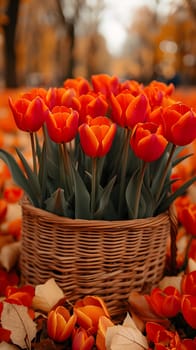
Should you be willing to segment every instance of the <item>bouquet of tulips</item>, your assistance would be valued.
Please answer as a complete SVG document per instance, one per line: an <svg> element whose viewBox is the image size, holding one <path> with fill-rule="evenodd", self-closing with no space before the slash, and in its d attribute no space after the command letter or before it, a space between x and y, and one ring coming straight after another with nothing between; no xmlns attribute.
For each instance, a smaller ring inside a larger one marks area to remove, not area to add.
<svg viewBox="0 0 196 350"><path fill-rule="evenodd" d="M52 212L58 215L75 219L118 220L142 218L154 216L167 210L175 199L183 194L196 179L196 177L191 178L173 193L172 186L177 179L171 178L173 168L187 157L182 155L181 149L196 139L196 115L190 107L171 97L175 86L153 81L146 86L136 81L130 80L121 82L117 77L104 74L92 76L90 82L83 78L66 79L63 87L39 88L33 88L22 94L15 102L10 98L9 103L16 124L19 129L29 134L29 138L32 152L31 162L29 162L20 149L15 149L20 160L1 148L0 157L8 165L14 180L25 192L29 201L36 207Z"/></svg>

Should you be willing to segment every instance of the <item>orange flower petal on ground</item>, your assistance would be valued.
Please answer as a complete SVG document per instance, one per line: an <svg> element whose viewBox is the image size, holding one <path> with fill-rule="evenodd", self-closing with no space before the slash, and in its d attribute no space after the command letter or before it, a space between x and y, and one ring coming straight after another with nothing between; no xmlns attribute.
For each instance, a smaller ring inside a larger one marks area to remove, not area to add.
<svg viewBox="0 0 196 350"><path fill-rule="evenodd" d="M1 326L0 328L0 343L3 342L9 343L10 341L11 331L3 328Z"/></svg>
<svg viewBox="0 0 196 350"><path fill-rule="evenodd" d="M77 319L75 314L74 313L71 317L69 312L66 308L62 306L58 306L56 309L49 312L47 322L47 329L49 337L58 342L62 342L69 338L71 335L75 326L76 320Z"/></svg>
<svg viewBox="0 0 196 350"><path fill-rule="evenodd" d="M16 287L8 286L6 289L5 295L6 297L6 301L10 303L22 305L29 307L32 305L32 301L35 294L35 288L31 286L25 285L27 286L20 287Z"/></svg>

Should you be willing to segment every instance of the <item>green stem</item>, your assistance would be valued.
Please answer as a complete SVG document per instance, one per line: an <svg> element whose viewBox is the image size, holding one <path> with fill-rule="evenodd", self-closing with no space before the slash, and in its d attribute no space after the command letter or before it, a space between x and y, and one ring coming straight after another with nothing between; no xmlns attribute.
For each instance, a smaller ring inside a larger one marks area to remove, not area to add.
<svg viewBox="0 0 196 350"><path fill-rule="evenodd" d="M161 181L157 192L155 200L156 200L157 203L160 198L161 194L161 193L164 186L165 180L167 176L169 167L173 157L174 151L175 153L176 145L174 144L172 144L172 146L166 165L164 171L162 175Z"/></svg>
<svg viewBox="0 0 196 350"><path fill-rule="evenodd" d="M36 158L35 143L34 133L32 132L30 132L31 147L32 151L33 167L34 172L37 176L37 167Z"/></svg>
<svg viewBox="0 0 196 350"><path fill-rule="evenodd" d="M64 144L61 144L61 149L63 157L63 161L65 173L65 177L68 188L68 191L70 195L73 191L73 177L72 168L71 166L69 154L67 148L66 143L62 143Z"/></svg>
<svg viewBox="0 0 196 350"><path fill-rule="evenodd" d="M122 210L123 205L124 197L126 182L126 172L127 168L128 154L130 139L131 130L130 130L126 128L125 131L125 140L122 155L121 161L122 163L122 169L120 179L120 188L119 201L118 212L120 218Z"/></svg>
<svg viewBox="0 0 196 350"><path fill-rule="evenodd" d="M93 220L95 209L96 195L96 191L97 175L97 158L93 158L92 161L92 180L91 197L91 205L90 203L91 209L91 217Z"/></svg>
<svg viewBox="0 0 196 350"><path fill-rule="evenodd" d="M148 163L144 162L143 163L140 176L139 175L139 180L138 185L136 191L136 195L134 211L134 215L133 217L134 219L138 218L139 205L140 201L141 193L143 182L145 171Z"/></svg>

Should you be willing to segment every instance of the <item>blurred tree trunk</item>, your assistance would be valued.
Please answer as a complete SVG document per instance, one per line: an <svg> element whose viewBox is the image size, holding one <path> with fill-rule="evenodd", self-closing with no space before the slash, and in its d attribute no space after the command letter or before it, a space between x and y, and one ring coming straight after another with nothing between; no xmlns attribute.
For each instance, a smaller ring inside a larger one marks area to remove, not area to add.
<svg viewBox="0 0 196 350"><path fill-rule="evenodd" d="M6 14L8 18L8 23L4 25L5 43L5 81L6 87L17 87L16 70L16 63L15 42L15 37L17 22L18 12L20 0L9 0L8 3L7 7Z"/></svg>
<svg viewBox="0 0 196 350"><path fill-rule="evenodd" d="M75 57L74 59L75 36L75 25L78 18L78 15L80 6L76 3L77 6L75 8L75 16L74 16L71 18L66 18L65 13L64 15L62 0L57 0L57 4L59 11L59 13L61 17L66 29L69 42L69 59L67 73L67 77L72 78L74 77Z"/></svg>

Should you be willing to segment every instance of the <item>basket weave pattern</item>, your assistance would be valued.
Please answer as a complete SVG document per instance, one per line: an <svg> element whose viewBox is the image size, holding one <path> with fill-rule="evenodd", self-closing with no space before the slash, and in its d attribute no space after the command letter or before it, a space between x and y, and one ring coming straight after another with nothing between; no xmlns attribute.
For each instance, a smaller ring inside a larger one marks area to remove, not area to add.
<svg viewBox="0 0 196 350"><path fill-rule="evenodd" d="M112 317L116 318L126 312L126 302L131 291L147 291L158 283L162 277L165 265L166 248L170 227L170 220L168 214L162 214L154 218L120 221L102 221L74 220L58 216L34 207L27 203L22 203L23 220L21 257L20 265L23 283L29 283L35 285L46 282L50 278L54 278L69 300L73 302L86 295L99 295L106 303Z"/></svg>

